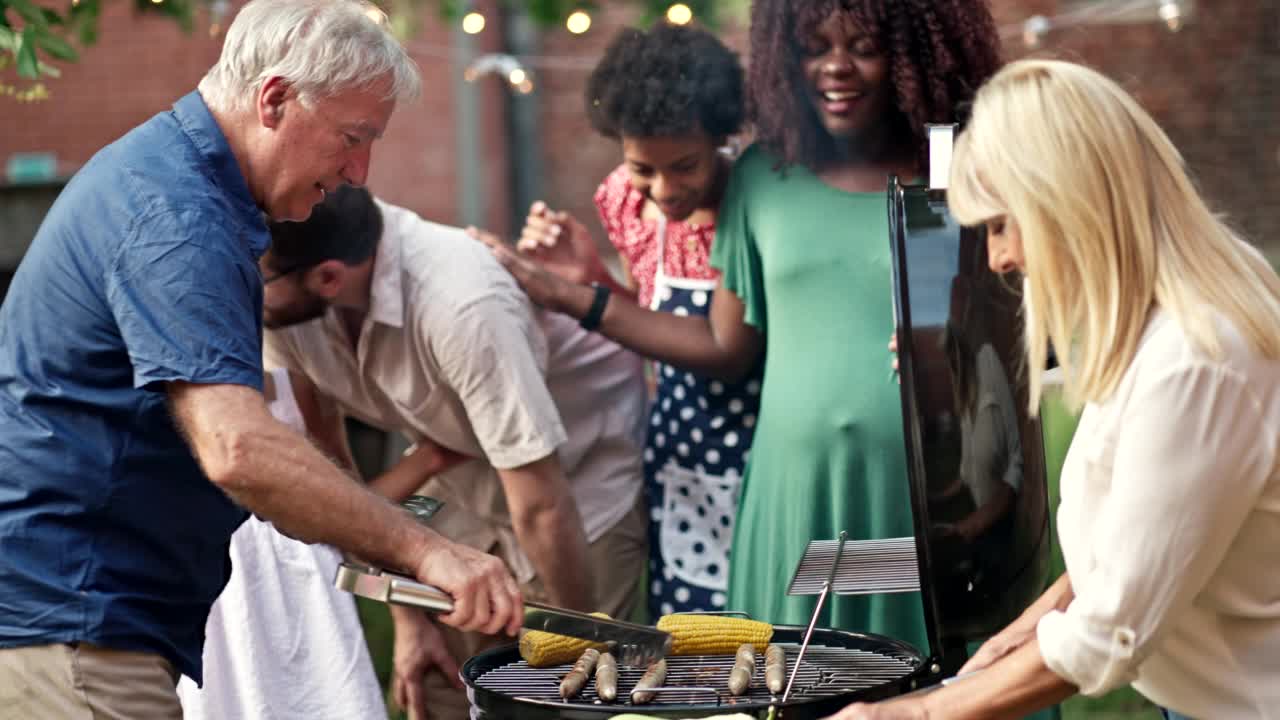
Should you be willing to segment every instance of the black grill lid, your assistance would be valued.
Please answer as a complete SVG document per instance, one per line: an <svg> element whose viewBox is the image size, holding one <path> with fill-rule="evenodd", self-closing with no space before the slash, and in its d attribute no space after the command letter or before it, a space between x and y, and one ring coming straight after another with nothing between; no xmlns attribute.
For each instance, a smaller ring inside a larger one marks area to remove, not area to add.
<svg viewBox="0 0 1280 720"><path fill-rule="evenodd" d="M1030 604L1044 588L1050 552L1047 492L1041 427L1027 412L1027 371L1021 349L1020 280L997 276L988 269L985 232L959 227L948 212L943 191L902 184L894 177L889 184L890 230L903 415L920 583L932 651L945 670L953 670L966 658L965 645L1000 630Z"/></svg>

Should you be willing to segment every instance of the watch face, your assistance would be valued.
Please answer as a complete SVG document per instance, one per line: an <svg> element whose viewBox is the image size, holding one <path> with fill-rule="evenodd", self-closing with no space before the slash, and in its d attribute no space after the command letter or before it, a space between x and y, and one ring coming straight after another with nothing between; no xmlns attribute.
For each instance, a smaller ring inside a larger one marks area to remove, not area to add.
<svg viewBox="0 0 1280 720"><path fill-rule="evenodd" d="M428 496L420 495L413 495L402 501L401 506L415 516L420 523L427 524L433 515L434 516L444 504L444 502Z"/></svg>

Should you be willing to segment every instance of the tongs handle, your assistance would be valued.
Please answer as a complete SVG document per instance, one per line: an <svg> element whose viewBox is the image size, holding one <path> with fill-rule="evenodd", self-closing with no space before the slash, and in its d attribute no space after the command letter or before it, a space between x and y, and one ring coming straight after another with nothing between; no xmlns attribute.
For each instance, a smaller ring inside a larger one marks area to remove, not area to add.
<svg viewBox="0 0 1280 720"><path fill-rule="evenodd" d="M349 562L344 562L339 565L334 584L338 588L358 596L387 603L421 608L429 611L447 614L454 610L453 598L437 587L421 583L406 577Z"/></svg>
<svg viewBox="0 0 1280 720"><path fill-rule="evenodd" d="M454 605L452 597L440 589L433 586L411 581L405 581L398 578L391 578L390 585L386 602L396 604L421 608L436 613L447 614L453 611Z"/></svg>
<svg viewBox="0 0 1280 720"><path fill-rule="evenodd" d="M454 603L451 596L437 587L419 582L409 577L352 562L343 562L339 566L334 586L359 596L387 603L414 607L437 613L447 614L454 610ZM544 616L549 613L555 616L581 615L572 611L527 601L522 607L526 621L533 619L534 625L545 624Z"/></svg>

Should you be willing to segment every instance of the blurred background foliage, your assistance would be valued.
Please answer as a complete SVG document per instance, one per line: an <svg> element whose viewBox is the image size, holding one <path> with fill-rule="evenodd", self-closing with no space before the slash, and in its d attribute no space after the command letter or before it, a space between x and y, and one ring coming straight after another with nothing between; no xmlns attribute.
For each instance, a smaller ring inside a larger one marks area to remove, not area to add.
<svg viewBox="0 0 1280 720"><path fill-rule="evenodd" d="M230 11L230 0L62 0L55 2L40 0L0 0L0 96L23 102L44 100L49 94L45 81L57 78L60 74L53 61L80 62L83 48L93 45L97 38L99 16L105 2L131 2L138 14L150 14L171 18L186 32L191 33L203 19L215 24ZM471 8L470 0L375 0L387 14L392 28L400 36L407 37L426 19L432 16L445 23L457 23ZM524 13L537 27L548 28L564 23L569 16L580 11L590 12L600 9L601 0L503 0L508 9ZM706 26L715 28L728 17L745 17L750 0L683 0L683 4ZM672 0L614 0L639 7L641 22L648 24L664 16L672 6Z"/></svg>

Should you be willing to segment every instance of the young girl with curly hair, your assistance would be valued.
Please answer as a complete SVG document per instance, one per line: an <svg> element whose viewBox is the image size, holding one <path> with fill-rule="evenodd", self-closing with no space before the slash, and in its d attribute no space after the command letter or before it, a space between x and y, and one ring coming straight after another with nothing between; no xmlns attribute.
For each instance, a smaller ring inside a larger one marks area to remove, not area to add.
<svg viewBox="0 0 1280 720"><path fill-rule="evenodd" d="M625 283L616 283L601 261L590 233L575 218L538 202L532 207L518 245L526 253L571 282L597 282L642 309L705 318L719 273L709 265L718 212L733 161L725 144L740 129L745 111L743 72L736 55L710 32L696 28L661 24L648 31L628 27L616 36L588 80L585 96L586 111L596 132L619 142L623 161L600 185L594 199L604 227L624 266ZM732 384L660 363L655 368L655 397L650 416L644 460L650 521L649 610L653 617L679 611L720 610L725 609L730 546L744 466L757 415L761 385L758 371Z"/></svg>
<svg viewBox="0 0 1280 720"><path fill-rule="evenodd" d="M979 0L758 0L753 4L748 92L757 141L735 164L720 210L711 264L722 272L707 318L649 314L631 303L598 300L603 292L578 285L550 283L519 255L497 245L494 251L538 302L585 319L626 346L674 365L730 380L742 379L763 355L765 362L761 406L734 534L727 606L775 623L805 624L814 609L814 596L786 596L786 587L810 539L834 539L843 530L856 540L913 535L899 395L884 346L893 329L886 194L887 177L919 178L925 174L925 123L954 122L958 109L999 66L998 36L986 2ZM835 597L823 607L820 625L883 633L926 647L923 614L918 594Z"/></svg>

